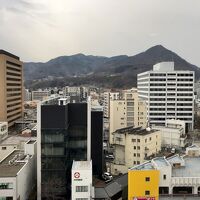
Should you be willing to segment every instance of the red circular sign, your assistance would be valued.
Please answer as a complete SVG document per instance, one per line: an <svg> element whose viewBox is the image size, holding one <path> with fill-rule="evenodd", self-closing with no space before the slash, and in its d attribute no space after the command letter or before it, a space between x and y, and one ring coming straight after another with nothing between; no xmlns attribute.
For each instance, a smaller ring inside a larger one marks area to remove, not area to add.
<svg viewBox="0 0 200 200"><path fill-rule="evenodd" d="M79 172L75 172L74 174L74 178L80 178L80 173Z"/></svg>

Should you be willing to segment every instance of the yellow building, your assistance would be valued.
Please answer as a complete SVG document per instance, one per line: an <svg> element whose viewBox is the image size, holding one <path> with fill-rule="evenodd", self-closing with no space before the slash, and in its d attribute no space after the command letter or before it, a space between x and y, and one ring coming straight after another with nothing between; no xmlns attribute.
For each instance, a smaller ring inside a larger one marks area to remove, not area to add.
<svg viewBox="0 0 200 200"><path fill-rule="evenodd" d="M158 200L159 198L159 170L156 170L151 164L151 162L148 162L141 165L137 166L133 168L128 171L128 200Z"/></svg>

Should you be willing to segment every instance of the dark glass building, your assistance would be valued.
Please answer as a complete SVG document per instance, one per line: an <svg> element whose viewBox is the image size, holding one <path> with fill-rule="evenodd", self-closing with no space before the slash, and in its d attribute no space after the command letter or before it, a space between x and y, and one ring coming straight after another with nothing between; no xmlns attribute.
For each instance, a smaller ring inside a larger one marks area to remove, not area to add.
<svg viewBox="0 0 200 200"><path fill-rule="evenodd" d="M38 109L38 129L40 130L38 136L38 175L38 187L37 185L38 193L38 200L55 199L70 199L71 192L71 169L73 160L79 161L82 160L93 160L93 175L101 176L103 169L103 138L103 114L102 110L92 110L89 103L69 103L65 105L51 104L42 104Z"/></svg>

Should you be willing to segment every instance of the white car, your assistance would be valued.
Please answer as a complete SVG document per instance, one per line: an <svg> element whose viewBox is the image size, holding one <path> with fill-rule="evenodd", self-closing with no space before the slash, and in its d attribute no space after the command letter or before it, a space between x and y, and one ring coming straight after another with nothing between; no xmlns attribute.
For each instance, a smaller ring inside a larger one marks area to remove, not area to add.
<svg viewBox="0 0 200 200"><path fill-rule="evenodd" d="M102 176L103 179L107 182L112 180L113 178L113 176L108 172L104 172Z"/></svg>
<svg viewBox="0 0 200 200"><path fill-rule="evenodd" d="M114 155L110 154L105 156L105 157L109 159L114 159Z"/></svg>

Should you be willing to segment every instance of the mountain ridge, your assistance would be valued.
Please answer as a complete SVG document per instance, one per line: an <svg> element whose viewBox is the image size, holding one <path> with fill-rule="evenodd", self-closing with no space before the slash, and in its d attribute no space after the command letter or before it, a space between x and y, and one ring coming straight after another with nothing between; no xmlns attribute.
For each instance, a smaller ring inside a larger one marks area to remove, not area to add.
<svg viewBox="0 0 200 200"><path fill-rule="evenodd" d="M86 55L80 53L70 56L61 56L50 60L45 63L37 62L38 63L31 62L25 63L24 66L25 81L26 87L31 88L48 87L53 86L76 85L93 85L101 87L118 87L123 88L128 87L132 87L136 86L137 74L146 71L151 70L153 65L159 62L168 61L174 61L175 65L175 70L190 70L195 71L196 75L196 79L200 79L200 69L196 66L191 64L177 54L172 51L167 49L161 45L156 45L142 52L132 56L122 55L115 56L111 57L100 56Z"/></svg>

